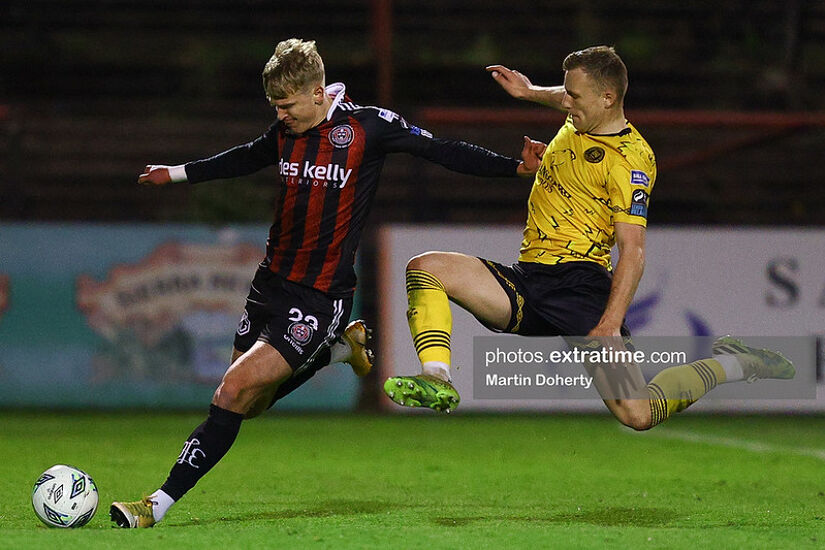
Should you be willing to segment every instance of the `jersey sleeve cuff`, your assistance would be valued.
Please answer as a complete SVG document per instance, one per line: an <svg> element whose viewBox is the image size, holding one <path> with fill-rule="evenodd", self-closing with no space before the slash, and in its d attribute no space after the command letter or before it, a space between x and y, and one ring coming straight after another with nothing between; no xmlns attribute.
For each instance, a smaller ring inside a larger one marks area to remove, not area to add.
<svg viewBox="0 0 825 550"><path fill-rule="evenodd" d="M170 178L173 183L187 182L188 180L187 173L186 175L185 165L178 165L174 166L169 166L168 170Z"/></svg>

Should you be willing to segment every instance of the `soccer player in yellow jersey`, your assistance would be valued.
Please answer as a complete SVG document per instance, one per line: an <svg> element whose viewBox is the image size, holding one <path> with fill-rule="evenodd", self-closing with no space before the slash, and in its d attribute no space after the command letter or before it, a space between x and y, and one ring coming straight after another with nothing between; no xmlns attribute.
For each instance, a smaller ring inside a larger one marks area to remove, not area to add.
<svg viewBox="0 0 825 550"><path fill-rule="evenodd" d="M383 391L398 404L449 412L458 405L459 395L450 382L450 300L472 313L479 321L492 330L526 335L588 337L567 342L607 343L619 349L630 335L623 321L643 272L645 260L645 234L649 200L657 175L654 153L642 136L625 118L623 104L628 82L626 66L612 47L596 46L568 54L563 63L564 85L552 87L535 86L525 75L497 64L486 69L511 96L539 103L567 112L567 120L548 146L534 141L537 156L542 156L528 203L527 221L518 262L512 266L453 252L427 252L411 259L407 267L408 319L416 351L422 364L422 375L389 377ZM628 388L618 396L612 392L611 365L587 366L609 410L624 424L638 430L648 429L688 406L719 383L758 378L790 378L795 374L792 364L776 352L751 348L728 336L715 342L712 358L663 370L647 384L637 365L624 365L622 383ZM616 244L620 255L614 266L611 261L611 249Z"/></svg>

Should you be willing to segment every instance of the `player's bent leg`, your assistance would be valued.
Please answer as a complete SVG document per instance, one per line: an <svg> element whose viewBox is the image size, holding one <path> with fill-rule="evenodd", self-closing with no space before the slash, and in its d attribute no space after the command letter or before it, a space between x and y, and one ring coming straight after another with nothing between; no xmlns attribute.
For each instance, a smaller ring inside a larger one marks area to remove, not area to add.
<svg viewBox="0 0 825 550"><path fill-rule="evenodd" d="M651 409L644 377L639 366L635 364L605 364L589 363L584 366L588 373L593 379L593 383L608 409L619 422L637 431L647 430L652 426L651 417Z"/></svg>
<svg viewBox="0 0 825 550"><path fill-rule="evenodd" d="M604 400L605 404L616 419L624 425L638 431L649 430L652 426L651 418L650 401L647 399L614 399L612 400Z"/></svg>
<svg viewBox="0 0 825 550"><path fill-rule="evenodd" d="M782 379L794 378L795 370L793 364L780 353L766 349L758 349L745 345L741 340L726 336L716 340L713 345L713 357L665 369L656 375L647 385L650 398L651 426L657 425L675 413L683 411L719 384L736 382L743 380L750 382L763 378Z"/></svg>
<svg viewBox="0 0 825 550"><path fill-rule="evenodd" d="M437 277L449 299L490 326L503 330L510 320L511 312L510 300L498 282L479 258L455 252L428 252L414 257L408 262L407 271L423 271Z"/></svg>
<svg viewBox="0 0 825 550"><path fill-rule="evenodd" d="M588 369L593 379L593 383L601 395L606 406L616 419L624 425L638 431L646 430L652 427L650 403L641 371L637 365L623 365L616 368L609 366L604 369L596 368Z"/></svg>
<svg viewBox="0 0 825 550"><path fill-rule="evenodd" d="M236 438L245 414L259 414L260 402L268 404L279 384L292 374L292 369L278 351L265 342L257 342L249 351L240 355L234 354L235 358L214 395L207 420L195 429L184 444L183 448L166 481L159 490L148 497L134 502L114 502L110 508L110 518L121 528L150 527L162 519L168 509L198 482L226 454Z"/></svg>
<svg viewBox="0 0 825 550"><path fill-rule="evenodd" d="M490 272L478 258L458 253L442 252L429 252L412 258L407 266L408 320L414 345L422 367L422 375L390 377L384 384L384 392L397 404L414 407L427 407L437 411L450 412L460 403L460 396L450 382L450 341L452 322L449 301L453 301L491 326L505 328L510 319L510 302L507 295Z"/></svg>

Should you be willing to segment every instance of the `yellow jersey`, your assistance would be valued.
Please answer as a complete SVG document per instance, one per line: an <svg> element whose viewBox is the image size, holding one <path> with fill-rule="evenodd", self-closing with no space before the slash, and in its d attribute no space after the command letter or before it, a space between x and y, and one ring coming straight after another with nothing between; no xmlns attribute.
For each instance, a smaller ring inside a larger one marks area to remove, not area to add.
<svg viewBox="0 0 825 550"><path fill-rule="evenodd" d="M528 202L528 215L518 261L552 264L574 261L592 261L612 270L610 253L615 241L614 222L622 222L646 226L649 199L656 177L656 164L653 150L634 127L628 123L627 128L618 134L599 135L577 132L569 117L547 148L535 178Z"/></svg>

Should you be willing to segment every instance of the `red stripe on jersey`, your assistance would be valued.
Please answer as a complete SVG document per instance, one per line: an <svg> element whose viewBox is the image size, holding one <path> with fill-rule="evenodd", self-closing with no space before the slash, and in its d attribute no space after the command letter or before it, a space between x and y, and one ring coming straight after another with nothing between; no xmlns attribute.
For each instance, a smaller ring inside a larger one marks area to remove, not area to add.
<svg viewBox="0 0 825 550"><path fill-rule="evenodd" d="M299 186L294 176L282 176L282 183L287 186L287 193L279 207L278 219L279 223L275 234L271 234L273 249L273 257L269 267L272 272L278 273L280 269L280 264L283 259L281 251L287 249L295 223L295 204L298 194ZM294 140L293 148L288 161L302 163L307 144L307 138ZM284 152L284 145L286 141L286 134L282 131L279 135L279 150Z"/></svg>
<svg viewBox="0 0 825 550"><path fill-rule="evenodd" d="M315 283L315 287L325 292L330 289L336 271L342 259L342 243L349 232L358 178L358 174L364 154L366 142L364 128L356 119L350 116L347 122L353 127L356 138L350 146L345 170L353 170L350 179L350 184L345 186L340 192L337 217L332 241L327 251L322 270Z"/></svg>
<svg viewBox="0 0 825 550"><path fill-rule="evenodd" d="M293 281L301 281L305 277L312 253L318 242L325 197L328 191L325 186L326 180L317 180L318 186L314 181L310 192L304 224L304 232L303 239L290 272L286 278ZM333 151L329 141L329 129L321 132L319 150L314 160L316 166L322 167L330 165Z"/></svg>

